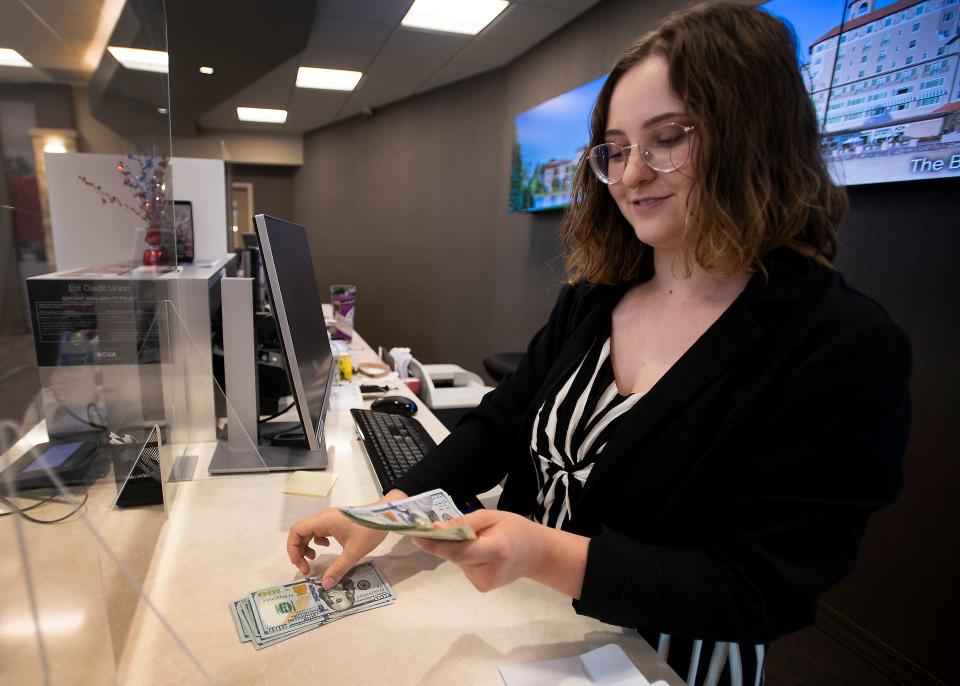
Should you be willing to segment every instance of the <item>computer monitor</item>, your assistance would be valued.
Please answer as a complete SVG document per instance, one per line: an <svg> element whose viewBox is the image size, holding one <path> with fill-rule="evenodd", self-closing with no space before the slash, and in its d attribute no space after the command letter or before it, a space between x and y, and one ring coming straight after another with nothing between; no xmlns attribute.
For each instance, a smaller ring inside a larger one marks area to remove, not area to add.
<svg viewBox="0 0 960 686"><path fill-rule="evenodd" d="M269 295L277 322L295 404L306 435L308 447L313 451L321 451L323 427L334 373L333 357L322 311L321 297L317 286L305 229L301 226L259 213L253 218L261 250Z"/></svg>

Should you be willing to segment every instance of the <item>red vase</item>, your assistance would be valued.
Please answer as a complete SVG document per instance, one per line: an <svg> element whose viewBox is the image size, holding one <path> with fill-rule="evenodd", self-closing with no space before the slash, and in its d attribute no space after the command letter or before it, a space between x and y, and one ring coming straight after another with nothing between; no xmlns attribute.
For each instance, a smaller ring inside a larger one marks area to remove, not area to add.
<svg viewBox="0 0 960 686"><path fill-rule="evenodd" d="M143 254L143 264L149 266L155 266L164 264L164 251L160 248L151 247L146 249Z"/></svg>

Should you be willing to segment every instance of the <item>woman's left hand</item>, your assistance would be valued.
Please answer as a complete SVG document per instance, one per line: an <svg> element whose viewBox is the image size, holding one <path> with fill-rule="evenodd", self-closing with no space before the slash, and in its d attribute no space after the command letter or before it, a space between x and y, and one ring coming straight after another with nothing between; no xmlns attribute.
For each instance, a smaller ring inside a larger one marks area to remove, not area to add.
<svg viewBox="0 0 960 686"><path fill-rule="evenodd" d="M516 514L493 510L481 510L469 514L459 519L438 524L442 527L469 524L477 534L477 540L448 542L414 537L413 541L420 549L457 564L478 591L486 592L507 584L521 577L534 576L540 565L545 549L547 528Z"/></svg>

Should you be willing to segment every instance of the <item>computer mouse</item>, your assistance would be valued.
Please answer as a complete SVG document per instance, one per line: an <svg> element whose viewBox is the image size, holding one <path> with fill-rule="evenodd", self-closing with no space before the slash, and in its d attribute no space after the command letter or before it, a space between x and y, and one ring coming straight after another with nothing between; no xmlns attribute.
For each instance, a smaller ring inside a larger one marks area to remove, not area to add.
<svg viewBox="0 0 960 686"><path fill-rule="evenodd" d="M385 396L375 400L371 404L371 410L384 413L401 415L407 417L412 417L417 411L417 404L412 400L403 396Z"/></svg>

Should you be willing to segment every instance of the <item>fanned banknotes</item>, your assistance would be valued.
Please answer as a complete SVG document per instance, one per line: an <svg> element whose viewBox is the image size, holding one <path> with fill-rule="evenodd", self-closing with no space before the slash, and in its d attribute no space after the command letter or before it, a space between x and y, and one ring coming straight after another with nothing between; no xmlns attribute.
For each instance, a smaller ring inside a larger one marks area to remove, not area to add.
<svg viewBox="0 0 960 686"><path fill-rule="evenodd" d="M363 563L351 569L335 587L323 591L320 579L310 578L258 590L229 604L241 642L250 641L259 650L343 617L394 602L395 596L388 582L372 563Z"/></svg>
<svg viewBox="0 0 960 686"><path fill-rule="evenodd" d="M435 523L452 520L463 516L448 494L440 488L405 499L368 507L343 507L339 510L353 522L364 527L412 536L452 541L475 540L477 535L469 524L448 527L434 528Z"/></svg>

